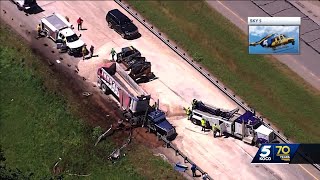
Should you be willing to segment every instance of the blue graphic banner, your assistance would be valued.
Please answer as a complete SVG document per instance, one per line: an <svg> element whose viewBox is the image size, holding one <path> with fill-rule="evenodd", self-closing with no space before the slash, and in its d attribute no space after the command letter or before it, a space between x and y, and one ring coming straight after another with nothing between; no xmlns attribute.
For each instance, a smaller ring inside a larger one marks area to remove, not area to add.
<svg viewBox="0 0 320 180"><path fill-rule="evenodd" d="M294 157L300 145L301 144L263 144L259 149L252 162L253 163L268 163L285 164L289 164Z"/></svg>

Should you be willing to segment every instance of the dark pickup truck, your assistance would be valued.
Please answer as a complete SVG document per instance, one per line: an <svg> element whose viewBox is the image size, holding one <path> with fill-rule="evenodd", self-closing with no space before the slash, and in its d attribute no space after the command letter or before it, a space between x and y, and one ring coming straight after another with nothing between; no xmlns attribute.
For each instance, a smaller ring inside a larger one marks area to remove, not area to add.
<svg viewBox="0 0 320 180"><path fill-rule="evenodd" d="M137 49L132 46L128 46L130 47L126 47L122 48L120 53L117 53L117 61L118 63L122 62L126 62L130 61L133 57L140 57L141 55L141 54Z"/></svg>
<svg viewBox="0 0 320 180"><path fill-rule="evenodd" d="M169 140L173 138L176 134L176 131L174 127L167 121L166 116L164 112L158 109L149 113L147 118L148 120L148 126L150 131L153 131L162 136L166 137L167 140Z"/></svg>

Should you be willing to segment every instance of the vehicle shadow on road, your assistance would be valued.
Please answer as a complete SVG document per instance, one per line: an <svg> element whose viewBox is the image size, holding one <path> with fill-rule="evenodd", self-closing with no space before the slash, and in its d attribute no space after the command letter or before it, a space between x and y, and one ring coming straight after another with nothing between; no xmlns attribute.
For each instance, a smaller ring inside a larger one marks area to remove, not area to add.
<svg viewBox="0 0 320 180"><path fill-rule="evenodd" d="M34 7L27 10L25 10L26 15L27 17L30 13L30 16L32 14L36 14L40 13L44 11L40 6L37 5L35 6Z"/></svg>
<svg viewBox="0 0 320 180"><path fill-rule="evenodd" d="M139 33L136 35L131 37L125 38L128 40L135 40L143 36Z"/></svg>

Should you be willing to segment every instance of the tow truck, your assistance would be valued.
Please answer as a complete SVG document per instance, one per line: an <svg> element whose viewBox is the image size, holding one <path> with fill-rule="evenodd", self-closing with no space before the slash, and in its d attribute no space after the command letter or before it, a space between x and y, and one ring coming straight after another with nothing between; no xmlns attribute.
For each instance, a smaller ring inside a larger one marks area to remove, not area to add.
<svg viewBox="0 0 320 180"><path fill-rule="evenodd" d="M159 134L168 138L172 137L176 132L175 128L166 120L165 116L163 116L164 112L159 109L155 107L150 106L150 102L151 96L142 89L121 67L120 65L114 62L110 62L105 64L98 69L97 76L98 74L97 86L106 94L113 94L116 99L119 103L122 110L123 110L123 114L127 121L129 121L131 125L136 126L145 125L152 130L155 130Z"/></svg>
<svg viewBox="0 0 320 180"><path fill-rule="evenodd" d="M206 122L206 128L210 128L214 125L220 127L222 134L230 135L240 139L249 144L254 145L252 144L259 146L264 143L271 143L276 141L276 137L273 131L262 124L262 122L257 118L253 112L247 110L244 114L239 114L239 108L230 111L228 110L218 108L194 99L192 103L190 118L190 120L195 124L201 125L200 124L201 119L204 119Z"/></svg>

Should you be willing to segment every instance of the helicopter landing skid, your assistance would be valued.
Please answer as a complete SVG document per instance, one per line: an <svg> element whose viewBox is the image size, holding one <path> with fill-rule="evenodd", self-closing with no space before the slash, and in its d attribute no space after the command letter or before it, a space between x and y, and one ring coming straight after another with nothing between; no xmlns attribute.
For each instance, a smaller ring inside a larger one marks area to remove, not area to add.
<svg viewBox="0 0 320 180"><path fill-rule="evenodd" d="M275 49L273 52L276 53L284 52L295 48L293 47L289 48L289 46L283 46L283 47Z"/></svg>

